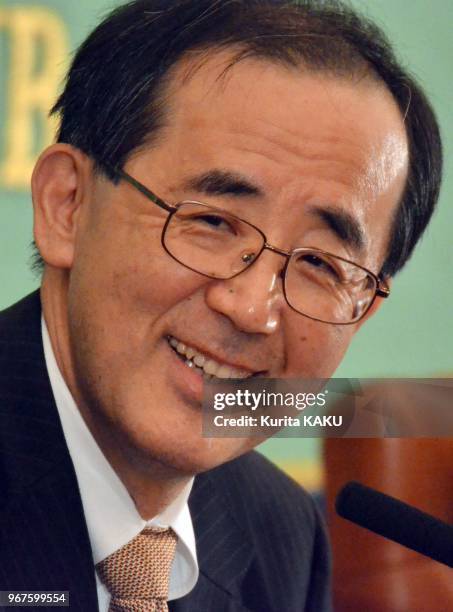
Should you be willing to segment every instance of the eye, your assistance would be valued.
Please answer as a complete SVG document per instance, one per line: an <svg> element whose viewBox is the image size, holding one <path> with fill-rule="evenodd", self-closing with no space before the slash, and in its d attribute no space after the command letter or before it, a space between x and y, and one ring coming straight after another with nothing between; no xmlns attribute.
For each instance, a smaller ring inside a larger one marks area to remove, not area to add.
<svg viewBox="0 0 453 612"><path fill-rule="evenodd" d="M330 274L338 278L339 278L338 272L334 266L330 264L328 260L314 254L307 254L309 255L304 255L301 259L312 266L320 269L325 271Z"/></svg>
<svg viewBox="0 0 453 612"><path fill-rule="evenodd" d="M319 278L324 277L330 281L339 282L341 283L343 279L341 272L328 258L312 253L308 253L300 256L297 260L297 265L302 273L307 273L316 274Z"/></svg>
<svg viewBox="0 0 453 612"><path fill-rule="evenodd" d="M231 222L226 218L220 215L214 214L201 214L192 216L192 221L213 229L221 231L227 231L236 234L235 228Z"/></svg>
<svg viewBox="0 0 453 612"><path fill-rule="evenodd" d="M195 219L201 222L203 222L209 225L214 227L218 227L222 225L225 221L222 217L215 215L202 215L195 217Z"/></svg>

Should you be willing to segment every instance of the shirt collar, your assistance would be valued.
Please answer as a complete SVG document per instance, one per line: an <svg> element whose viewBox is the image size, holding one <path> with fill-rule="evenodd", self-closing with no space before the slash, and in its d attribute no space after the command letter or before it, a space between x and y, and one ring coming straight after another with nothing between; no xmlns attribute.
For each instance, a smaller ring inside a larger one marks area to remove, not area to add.
<svg viewBox="0 0 453 612"><path fill-rule="evenodd" d="M193 526L187 502L193 483L193 479L187 484L178 496L162 513L147 522L140 516L130 495L102 452L85 423L65 382L57 364L44 318L42 316L42 334L45 360L50 381L70 455L75 469L84 510L94 560L96 564L126 544L148 525L171 527L178 536L178 541L170 578L169 599L175 599L183 596L192 590L198 580L198 567Z"/></svg>

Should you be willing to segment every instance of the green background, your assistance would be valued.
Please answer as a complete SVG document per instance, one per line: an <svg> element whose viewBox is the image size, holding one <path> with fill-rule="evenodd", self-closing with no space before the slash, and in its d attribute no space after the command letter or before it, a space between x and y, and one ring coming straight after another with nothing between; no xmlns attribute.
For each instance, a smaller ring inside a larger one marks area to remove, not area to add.
<svg viewBox="0 0 453 612"><path fill-rule="evenodd" d="M439 206L431 225L416 253L405 269L395 279L391 298L371 321L360 330L336 375L345 377L418 376L432 376L451 373L453 340L452 308L453 296L452 234L453 222L453 174L452 170L453 102L452 62L453 58L453 0L358 0L351 3L376 20L388 34L403 61L419 79L430 97L440 122L445 146L445 175ZM0 180L0 308L10 304L37 286L38 281L29 270L30 244L32 233L31 199L27 188L17 191L6 190ZM79 0L75 3L64 0L9 0L0 2L0 8L43 6L54 10L66 24L70 48L74 49L108 9L118 3L102 0ZM319 441L278 439L269 441L261 449L312 489L320 486ZM9 46L8 31L0 24L0 127L0 164L5 151L4 128L7 120L6 105L9 77ZM56 57L55 61L64 64L65 58Z"/></svg>

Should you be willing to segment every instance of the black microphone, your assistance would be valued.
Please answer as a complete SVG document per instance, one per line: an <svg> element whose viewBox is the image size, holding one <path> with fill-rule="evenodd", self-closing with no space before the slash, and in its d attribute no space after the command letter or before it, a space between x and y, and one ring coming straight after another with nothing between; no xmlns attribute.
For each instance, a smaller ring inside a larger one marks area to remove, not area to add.
<svg viewBox="0 0 453 612"><path fill-rule="evenodd" d="M356 482L349 482L340 491L336 500L336 511L340 516L376 533L453 568L453 526L395 498Z"/></svg>

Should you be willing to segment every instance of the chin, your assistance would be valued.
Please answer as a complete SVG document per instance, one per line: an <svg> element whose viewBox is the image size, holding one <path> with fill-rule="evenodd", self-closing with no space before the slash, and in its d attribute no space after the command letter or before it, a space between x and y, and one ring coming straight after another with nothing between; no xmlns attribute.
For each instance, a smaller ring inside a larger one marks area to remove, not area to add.
<svg viewBox="0 0 453 612"><path fill-rule="evenodd" d="M236 458L252 449L260 440L252 441L248 439L214 438L198 438L193 444L189 445L187 439L184 444L175 443L171 448L166 449L160 448L159 450L152 453L154 459L164 466L182 475L191 476L210 470L220 465Z"/></svg>

